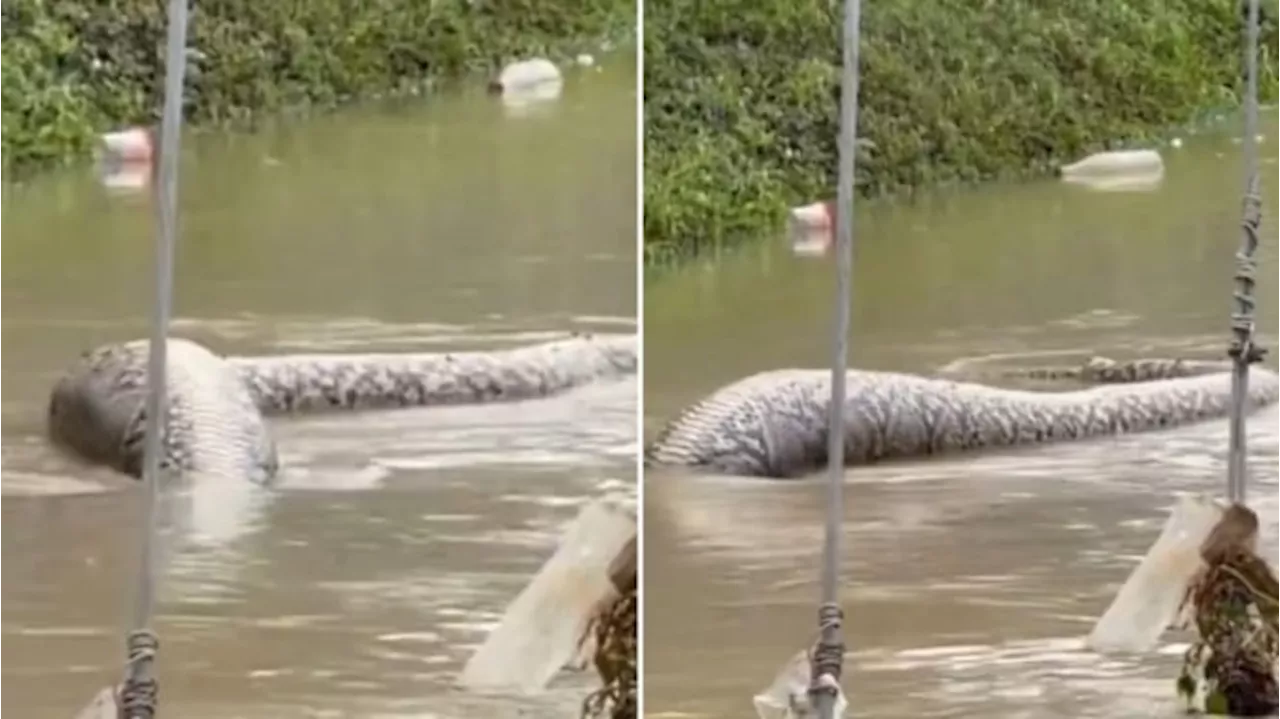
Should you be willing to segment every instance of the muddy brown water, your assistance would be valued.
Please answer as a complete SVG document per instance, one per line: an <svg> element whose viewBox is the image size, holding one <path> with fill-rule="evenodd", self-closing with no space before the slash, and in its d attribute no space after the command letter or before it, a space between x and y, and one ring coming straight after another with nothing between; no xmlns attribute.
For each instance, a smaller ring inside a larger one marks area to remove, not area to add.
<svg viewBox="0 0 1280 719"><path fill-rule="evenodd" d="M847 647L844 685L855 717L1180 717L1173 684L1185 637L1167 635L1157 655L1138 660L1103 658L1083 650L1080 641L1160 530L1176 491L1220 491L1225 482L1226 420L1168 431L1079 444L854 469L848 473L841 576ZM999 362L1064 362L1090 355L1219 357L1226 346L1242 181L1233 124L1188 140L1183 150L1166 150L1166 176L1156 191L1102 194L1049 181L928 195L911 204L866 203L858 217L851 366L929 373L959 358L1010 354ZM751 697L766 688L783 662L815 637L826 475L796 482L716 478L650 471L646 475L644 668L647 717L753 717ZM748 251L685 269L646 286L646 437L680 408L718 387L755 371L791 366L828 366L832 262L794 257L781 237ZM1267 556L1276 561L1277 413L1273 406L1249 417L1252 502L1264 520ZM1267 211L1259 277L1259 328L1267 342L1276 335L1275 111L1265 114L1263 155ZM1025 355L1058 350L1074 354L1035 360Z"/></svg>
<svg viewBox="0 0 1280 719"><path fill-rule="evenodd" d="M379 413L273 421L285 470L276 492L231 485L192 487L165 497L163 518L168 556L159 609L161 715L192 718L574 716L595 674L568 675L535 700L466 696L451 687L465 659L544 560L581 502L609 486L634 484L636 382L632 379L589 387L555 399L511 405ZM573 330L635 332L635 65L624 53L591 69L569 70L560 100L532 107L505 107L478 88L415 102L363 107L253 135L188 135L183 159L175 332L230 354L503 347L552 339ZM81 351L100 343L146 336L151 296L152 223L143 198L108 194L85 167L4 189L3 354L3 707L25 717L68 717L122 672L123 634L134 595L140 495L131 481L77 466L48 449L42 436L44 404L52 378Z"/></svg>

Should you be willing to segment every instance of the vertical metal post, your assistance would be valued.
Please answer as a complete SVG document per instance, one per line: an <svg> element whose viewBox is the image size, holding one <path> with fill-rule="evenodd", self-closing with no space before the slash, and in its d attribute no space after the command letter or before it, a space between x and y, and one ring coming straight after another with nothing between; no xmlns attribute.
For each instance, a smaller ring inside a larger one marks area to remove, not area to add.
<svg viewBox="0 0 1280 719"><path fill-rule="evenodd" d="M1261 219L1261 202L1258 172L1257 147L1258 110L1257 91L1257 63L1259 28L1259 0L1250 0L1248 6L1245 49L1244 134L1242 141L1246 179L1242 224L1242 243L1237 255L1236 288L1234 296L1236 306L1232 316L1233 339L1229 353L1233 360L1231 410L1229 424L1228 497L1232 502L1245 503L1247 482L1245 406L1247 400L1249 365L1262 359L1263 351L1254 345L1254 290L1256 266L1254 258Z"/></svg>
<svg viewBox="0 0 1280 719"><path fill-rule="evenodd" d="M156 510L159 488L163 430L166 411L166 390L167 334L172 306L174 250L176 235L178 160L182 119L188 14L187 0L169 0L163 112L158 162L155 278L156 288L149 348L143 481L144 493L139 582L132 627L129 637L129 661L121 697L121 715L127 719L149 719L155 715L156 684L153 666L157 643L150 626L156 595Z"/></svg>
<svg viewBox="0 0 1280 719"><path fill-rule="evenodd" d="M833 326L831 396L829 414L827 511L821 584L822 603L819 609L820 640L813 656L811 699L821 719L833 719L843 665L842 611L839 602L840 542L844 509L843 493L844 475L844 413L853 259L852 255L855 160L857 129L859 76L860 0L845 0L842 40L842 78L838 151L839 159L836 222L836 291Z"/></svg>

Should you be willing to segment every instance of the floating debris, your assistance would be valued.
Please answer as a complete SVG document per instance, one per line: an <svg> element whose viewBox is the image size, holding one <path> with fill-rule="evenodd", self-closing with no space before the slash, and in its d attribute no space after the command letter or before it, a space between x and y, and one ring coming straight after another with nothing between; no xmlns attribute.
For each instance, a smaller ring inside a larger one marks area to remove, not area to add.
<svg viewBox="0 0 1280 719"><path fill-rule="evenodd" d="M1157 172L1162 173L1164 167L1161 155L1156 150L1129 150L1097 153L1075 163L1062 167L1059 172L1064 180L1089 177L1127 175L1143 175Z"/></svg>
<svg viewBox="0 0 1280 719"><path fill-rule="evenodd" d="M562 83L563 79L559 68L552 62L544 58L536 58L510 64L503 68L499 76L490 83L490 91L506 94L528 90L537 86Z"/></svg>
<svg viewBox="0 0 1280 719"><path fill-rule="evenodd" d="M1153 150L1131 150L1098 153L1060 169L1062 181L1098 191L1148 191L1159 187L1164 178L1164 164L1161 155Z"/></svg>
<svg viewBox="0 0 1280 719"><path fill-rule="evenodd" d="M578 55L575 60L577 65L583 67L591 67L595 65L595 58L590 54L584 53Z"/></svg>
<svg viewBox="0 0 1280 719"><path fill-rule="evenodd" d="M1170 141L1170 146L1175 149L1179 149L1183 147L1183 139L1176 137Z"/></svg>
<svg viewBox="0 0 1280 719"><path fill-rule="evenodd" d="M131 128L126 130L102 134L100 138L101 149L103 158L131 162L138 162L149 163L152 159L154 152L154 140L152 131L145 128Z"/></svg>
<svg viewBox="0 0 1280 719"><path fill-rule="evenodd" d="M130 128L122 131L106 133L100 136L97 168L99 180L103 186L110 190L129 193L144 189L150 185L155 154L154 131L147 128Z"/></svg>
<svg viewBox="0 0 1280 719"><path fill-rule="evenodd" d="M834 202L826 201L792 208L789 214L789 218L795 227L806 230L814 230L833 231L835 223Z"/></svg>
<svg viewBox="0 0 1280 719"><path fill-rule="evenodd" d="M563 79L559 68L549 60L539 58L514 63L505 67L497 78L490 82L489 87L490 92L501 96L503 106L515 116L530 115L538 106L546 104L560 97L563 87Z"/></svg>
<svg viewBox="0 0 1280 719"><path fill-rule="evenodd" d="M835 221L833 201L825 201L792 208L788 214L787 230L793 255L805 257L820 257L826 255L834 244Z"/></svg>

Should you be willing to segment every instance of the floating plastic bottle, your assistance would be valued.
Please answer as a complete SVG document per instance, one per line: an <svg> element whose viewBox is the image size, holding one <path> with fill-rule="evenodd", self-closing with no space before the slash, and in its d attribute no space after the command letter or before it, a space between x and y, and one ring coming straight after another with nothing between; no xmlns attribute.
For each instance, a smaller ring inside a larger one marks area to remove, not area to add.
<svg viewBox="0 0 1280 719"><path fill-rule="evenodd" d="M1064 179L1103 175L1144 174L1163 171L1164 164L1161 156L1156 150L1129 150L1097 153L1061 168L1060 173Z"/></svg>

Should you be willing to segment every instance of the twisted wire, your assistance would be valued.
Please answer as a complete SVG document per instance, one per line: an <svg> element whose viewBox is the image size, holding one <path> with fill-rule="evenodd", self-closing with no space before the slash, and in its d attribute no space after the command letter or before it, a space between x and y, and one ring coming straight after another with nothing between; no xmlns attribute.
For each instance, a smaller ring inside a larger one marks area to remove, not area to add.
<svg viewBox="0 0 1280 719"><path fill-rule="evenodd" d="M136 672L130 671L121 688L119 700L120 716L124 719L153 719L157 705L158 683L149 672ZM154 632L145 628L132 631L128 634L126 643L128 662L131 668L153 662L159 647L158 638Z"/></svg>

